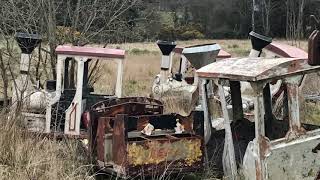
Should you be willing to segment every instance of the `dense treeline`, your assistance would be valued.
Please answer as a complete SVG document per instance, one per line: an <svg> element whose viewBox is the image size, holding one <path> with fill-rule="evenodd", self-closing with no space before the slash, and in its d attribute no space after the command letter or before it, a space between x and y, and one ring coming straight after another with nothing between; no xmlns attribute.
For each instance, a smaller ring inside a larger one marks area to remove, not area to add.
<svg viewBox="0 0 320 180"><path fill-rule="evenodd" d="M102 0L44 0L26 1L22 0L10 1L0 0L1 8L1 34L12 34L17 31L26 31L39 33L58 44L71 43L80 45L88 43L146 41L158 39L179 39L183 40L197 38L242 38L247 37L248 32L253 29L253 24L259 28L263 29L262 33L273 37L302 38L306 37L311 30L314 23L310 20L310 15L320 16L320 0L200 0L178 0L174 1L170 0L112 0L108 1Z"/></svg>
<svg viewBox="0 0 320 180"><path fill-rule="evenodd" d="M253 4L254 2L255 4L254 18L256 26L259 22L263 31L262 33L273 37L300 38L307 37L311 30L314 23L310 19L310 15L320 16L320 0L200 0L180 0L178 1L162 0L159 4L161 10L165 13L171 13L173 23L168 25L162 26L163 33L168 34L168 31L175 31L178 39L181 34L181 28L183 32L188 26L186 35L181 38L189 38L188 35L197 38L205 37L206 38L241 38L246 37L249 31L252 30Z"/></svg>

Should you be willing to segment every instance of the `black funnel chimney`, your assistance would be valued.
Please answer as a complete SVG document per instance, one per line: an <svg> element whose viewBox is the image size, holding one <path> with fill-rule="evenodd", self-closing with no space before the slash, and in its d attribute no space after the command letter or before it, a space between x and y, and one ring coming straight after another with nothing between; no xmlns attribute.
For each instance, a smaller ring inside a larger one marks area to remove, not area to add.
<svg viewBox="0 0 320 180"><path fill-rule="evenodd" d="M31 57L30 55L35 48L41 42L41 38L39 35L35 34L21 33L17 33L15 37L16 37L16 40L22 52L20 62L20 73L23 74L28 74L29 70L30 63Z"/></svg>
<svg viewBox="0 0 320 180"><path fill-rule="evenodd" d="M176 45L176 43L171 41L163 41L159 40L158 39L157 44L160 49L162 53L161 68L161 70L165 70L165 71L169 70L171 63L170 54L175 47Z"/></svg>
<svg viewBox="0 0 320 180"><path fill-rule="evenodd" d="M259 57L261 54L262 49L268 45L272 42L272 38L256 33L252 31L249 33L250 37L252 46L252 50L251 51L249 57ZM253 50L257 51L256 52L252 51Z"/></svg>
<svg viewBox="0 0 320 180"><path fill-rule="evenodd" d="M176 45L176 43L171 41L163 41L159 40L158 39L157 44L160 49L162 53L161 64L160 81L163 82L165 82L169 75L169 69L171 68L172 60L170 54L175 47Z"/></svg>
<svg viewBox="0 0 320 180"><path fill-rule="evenodd" d="M41 37L39 35L35 34L24 33L18 32L15 37L16 37L16 40L23 54L31 54L32 52L35 48L41 41Z"/></svg>
<svg viewBox="0 0 320 180"><path fill-rule="evenodd" d="M168 56L169 56L173 49L175 48L176 44L175 42L169 41L165 41L159 40L158 39L157 44L161 51L163 55Z"/></svg>

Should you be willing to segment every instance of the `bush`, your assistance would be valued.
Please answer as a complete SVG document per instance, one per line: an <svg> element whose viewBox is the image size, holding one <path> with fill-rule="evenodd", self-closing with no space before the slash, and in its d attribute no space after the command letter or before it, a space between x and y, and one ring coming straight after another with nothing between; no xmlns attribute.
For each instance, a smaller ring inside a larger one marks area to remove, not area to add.
<svg viewBox="0 0 320 180"><path fill-rule="evenodd" d="M179 39L183 40L198 39L202 39L206 37L202 34L202 33L197 30L190 30L192 31L187 31L181 34Z"/></svg>
<svg viewBox="0 0 320 180"><path fill-rule="evenodd" d="M169 26L163 25L159 32L158 39L165 40L184 40L201 39L205 38L204 34L200 31L201 27L199 25L189 24L191 25L187 25L176 27Z"/></svg>
<svg viewBox="0 0 320 180"><path fill-rule="evenodd" d="M176 35L176 31L174 27L170 26L167 26L163 25L160 30L158 37L158 39L170 41L173 41L177 39Z"/></svg>

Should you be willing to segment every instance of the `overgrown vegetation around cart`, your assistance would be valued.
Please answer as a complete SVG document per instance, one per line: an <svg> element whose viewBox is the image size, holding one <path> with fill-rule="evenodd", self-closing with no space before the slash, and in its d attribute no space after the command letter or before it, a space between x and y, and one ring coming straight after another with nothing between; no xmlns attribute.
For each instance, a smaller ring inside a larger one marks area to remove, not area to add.
<svg viewBox="0 0 320 180"><path fill-rule="evenodd" d="M85 155L85 153L78 142L70 140L64 139L60 141L57 141L44 138L37 134L31 135L25 132L25 130L21 129L19 123L18 118L14 120L6 118L8 114L1 114L0 123L0 142L1 146L0 151L0 179L7 180L40 179L38 180L53 179L66 179L70 180L83 179L89 179L93 177L92 172L93 167Z"/></svg>

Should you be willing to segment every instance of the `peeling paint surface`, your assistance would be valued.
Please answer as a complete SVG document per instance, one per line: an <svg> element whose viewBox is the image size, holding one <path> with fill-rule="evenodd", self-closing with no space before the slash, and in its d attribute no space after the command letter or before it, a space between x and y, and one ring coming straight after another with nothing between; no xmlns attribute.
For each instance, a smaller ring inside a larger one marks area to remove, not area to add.
<svg viewBox="0 0 320 180"><path fill-rule="evenodd" d="M298 180L302 179L307 180L311 180L315 179L320 168L320 150L314 150L320 143L320 132L315 132L314 136L304 137L302 136L298 139L293 140L289 142L285 142L272 146L270 154L266 158L266 169L268 179L287 179Z"/></svg>
<svg viewBox="0 0 320 180"><path fill-rule="evenodd" d="M148 165L157 164L165 162L184 161L183 166L191 166L195 163L198 163L202 161L201 139L183 139L179 140L176 140L173 142L157 140L159 141L149 141L145 143L143 142L133 142L128 145L128 158L129 164L133 166L144 165Z"/></svg>
<svg viewBox="0 0 320 180"><path fill-rule="evenodd" d="M312 66L308 65L307 60L302 58L231 58L225 61L219 61L200 68L197 72L200 78L225 78L230 80L245 81L255 81L264 80L272 78L280 78L278 77L299 73L309 73L313 71L320 70L320 66Z"/></svg>

